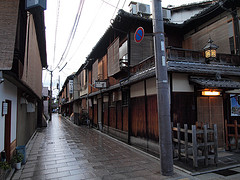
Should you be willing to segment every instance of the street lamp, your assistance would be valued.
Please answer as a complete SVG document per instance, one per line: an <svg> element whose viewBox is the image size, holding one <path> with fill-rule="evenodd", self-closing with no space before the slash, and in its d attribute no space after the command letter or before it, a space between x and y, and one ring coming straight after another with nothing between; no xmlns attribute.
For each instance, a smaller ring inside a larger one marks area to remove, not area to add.
<svg viewBox="0 0 240 180"><path fill-rule="evenodd" d="M216 51L218 48L218 46L214 44L213 43L212 39L210 37L208 41L208 42L204 48L203 49L204 51L204 55L206 63L209 63L211 61L216 60Z"/></svg>

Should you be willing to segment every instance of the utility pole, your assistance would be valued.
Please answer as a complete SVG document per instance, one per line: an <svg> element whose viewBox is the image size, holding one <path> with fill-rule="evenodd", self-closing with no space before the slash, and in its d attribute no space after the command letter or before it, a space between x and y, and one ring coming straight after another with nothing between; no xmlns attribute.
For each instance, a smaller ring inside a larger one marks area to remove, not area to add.
<svg viewBox="0 0 240 180"><path fill-rule="evenodd" d="M158 115L159 137L159 143L161 171L161 175L169 176L173 175L173 161L172 142L170 114L170 101L167 68L165 52L165 46L164 27L161 0L152 0L153 16L153 23L154 43L155 56L156 80L157 93Z"/></svg>
<svg viewBox="0 0 240 180"><path fill-rule="evenodd" d="M50 83L50 103L49 101L50 105L50 117L49 121L53 120L52 119L52 78L53 74L52 76L53 71L50 71L51 78Z"/></svg>

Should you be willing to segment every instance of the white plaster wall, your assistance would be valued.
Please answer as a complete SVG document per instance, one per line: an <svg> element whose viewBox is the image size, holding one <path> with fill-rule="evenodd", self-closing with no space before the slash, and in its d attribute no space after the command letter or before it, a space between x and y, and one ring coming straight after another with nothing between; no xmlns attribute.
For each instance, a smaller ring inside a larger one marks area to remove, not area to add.
<svg viewBox="0 0 240 180"><path fill-rule="evenodd" d="M11 144L16 138L16 133L17 115L17 87L5 79L5 81L1 84L0 85L0 112L1 110L0 117L0 151L4 150L4 144L5 126L5 116L2 116L2 102L6 99L12 101L11 114ZM2 76L0 72L0 77L2 77Z"/></svg>
<svg viewBox="0 0 240 180"><path fill-rule="evenodd" d="M141 81L141 82L134 84L131 86L130 91L131 98L136 97L144 96L145 95L144 90L144 81Z"/></svg>
<svg viewBox="0 0 240 180"><path fill-rule="evenodd" d="M189 84L188 76L187 74L173 73L172 76L172 91L175 92L194 92L194 86Z"/></svg>
<svg viewBox="0 0 240 180"><path fill-rule="evenodd" d="M147 95L156 95L157 94L156 85L156 78L155 77L153 78L147 79L146 82Z"/></svg>

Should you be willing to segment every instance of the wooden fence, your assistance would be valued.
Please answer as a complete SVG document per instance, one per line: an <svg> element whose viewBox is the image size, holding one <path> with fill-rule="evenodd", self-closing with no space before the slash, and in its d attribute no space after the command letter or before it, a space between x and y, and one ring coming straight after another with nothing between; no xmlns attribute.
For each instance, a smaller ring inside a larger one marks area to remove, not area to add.
<svg viewBox="0 0 240 180"><path fill-rule="evenodd" d="M240 135L238 133L239 128L238 130L239 127L240 129L240 124L237 123L237 120L234 121L234 124L229 124L228 125L227 120L225 120L226 138L226 148L228 151L230 147L231 149L231 146L235 146L237 150L238 148L238 140L240 139ZM235 139L235 143L233 144L232 145L229 141L229 137L233 137Z"/></svg>
<svg viewBox="0 0 240 180"><path fill-rule="evenodd" d="M177 127L172 127L173 133L173 142L177 147L177 153L178 159L180 159L184 156L186 162L190 159L194 160L193 161L193 165L194 167L198 167L198 161L200 160L204 160L205 165L208 166L210 158L214 160L214 164L217 164L218 160L218 154L217 150L218 146L217 129L217 125L215 124L213 125L213 129L208 128L206 124L202 126L204 128L199 128L195 125L192 125L192 129L188 129L188 125L184 123L184 128L181 128L179 123L178 122ZM176 136L177 133L177 138Z"/></svg>

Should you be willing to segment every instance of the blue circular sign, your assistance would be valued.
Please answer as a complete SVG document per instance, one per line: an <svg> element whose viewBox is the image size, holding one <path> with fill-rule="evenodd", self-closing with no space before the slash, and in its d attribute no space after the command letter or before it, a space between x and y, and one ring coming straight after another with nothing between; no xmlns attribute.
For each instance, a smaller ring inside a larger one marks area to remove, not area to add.
<svg viewBox="0 0 240 180"><path fill-rule="evenodd" d="M134 38L137 43L139 43L143 40L144 34L144 29L141 27L137 28L137 29L135 33Z"/></svg>

